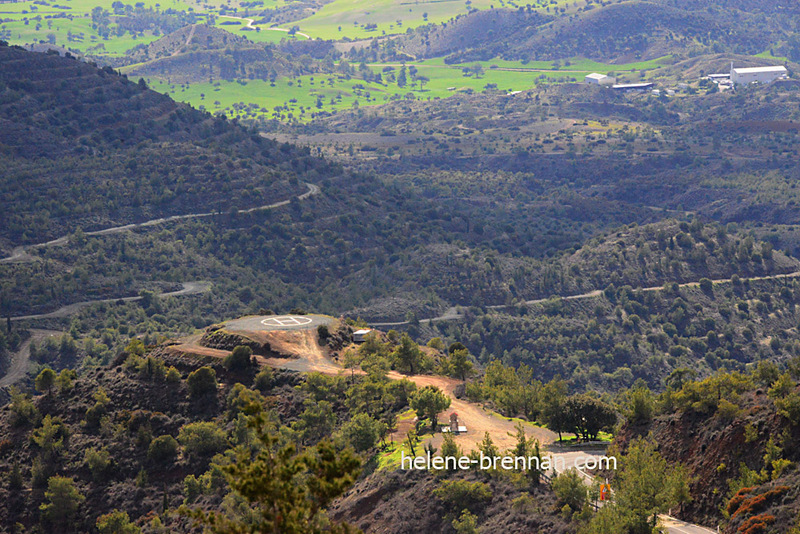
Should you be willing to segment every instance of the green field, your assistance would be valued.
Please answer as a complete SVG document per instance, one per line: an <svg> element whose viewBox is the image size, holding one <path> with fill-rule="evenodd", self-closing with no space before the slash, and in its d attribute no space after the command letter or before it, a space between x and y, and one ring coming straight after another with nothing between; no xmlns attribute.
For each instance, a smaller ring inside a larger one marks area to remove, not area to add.
<svg viewBox="0 0 800 534"><path fill-rule="evenodd" d="M211 112L222 112L232 117L251 118L262 116L284 120L308 121L312 119L312 114L350 108L354 106L372 106L387 103L390 99L409 98L424 100L449 97L460 91L482 91L488 88L503 92L529 89L540 83L581 79L587 72L523 72L488 70L480 77L464 76L460 69L421 65L416 65L418 77L427 77L429 81L421 85L417 82L412 83L410 75L408 85L400 88L395 82L369 83L357 78L348 79L340 75L309 75L292 78L279 78L274 85L260 80L241 82L221 82L170 86L160 80L150 80L152 89L169 94L178 101L183 101ZM374 73L383 69L372 67Z"/></svg>
<svg viewBox="0 0 800 534"><path fill-rule="evenodd" d="M100 55L120 55L136 45L151 42L160 37L148 31L133 35L129 32L119 36L112 32L116 29L116 24L111 24L112 35L105 40L92 26L91 10L99 5L110 11L112 2L93 0L61 0L49 2L41 0L0 4L0 36L13 44L26 44L49 41L64 47ZM196 10L191 4L178 0L138 0L127 4L140 4L146 8L172 9L182 11Z"/></svg>
<svg viewBox="0 0 800 534"><path fill-rule="evenodd" d="M114 56L122 55L136 45L149 43L161 37L150 31L133 34L129 32L119 35L115 31L117 27L111 0L37 0L0 4L0 37L12 43L22 45L40 42L49 42L85 53ZM255 25L253 30L241 30L247 26L247 21L238 18L252 18L256 16L241 8L240 3L217 0L208 1L180 0L132 0L122 2L128 5L140 5L145 8L157 8L162 11L171 10L197 13L201 21L209 21L209 15L214 15L216 25L234 33L242 35L255 42L279 42L283 39L305 39L303 35L290 36L287 29L271 29L267 26ZM104 39L93 26L91 12L98 5L112 13L111 35ZM284 4L283 0L265 0L257 12L278 7ZM238 25L221 24L226 21L241 23Z"/></svg>
<svg viewBox="0 0 800 534"><path fill-rule="evenodd" d="M359 106L375 106L397 99L427 100L450 97L459 92L479 92L487 90L507 93L529 89L541 83L580 81L590 72L613 72L636 71L656 68L670 61L670 56L655 60L617 65L600 63L580 58L556 62L527 62L496 60L448 65L440 58L406 64L408 84L401 88L389 77L398 75L402 64L386 63L368 65L371 71L383 74L383 83L367 82L359 78L349 78L336 74L309 75L290 78L279 78L274 85L264 81L224 81L186 85L169 85L158 79L149 80L151 87L175 98L214 113L224 113L230 117L249 118L263 117L285 121L308 122L319 112L332 112ZM479 77L463 70L472 68L477 64L481 65L483 72ZM416 76L427 78L426 82L412 81L411 68L416 69Z"/></svg>
<svg viewBox="0 0 800 534"><path fill-rule="evenodd" d="M334 0L309 17L293 23L312 38L332 39L336 40L345 38L356 39L370 38L378 36L405 33L408 28L414 28L430 23L442 23L473 10L500 8L516 9L530 5L535 9L546 11L571 4L567 0L533 1L519 2L500 0Z"/></svg>

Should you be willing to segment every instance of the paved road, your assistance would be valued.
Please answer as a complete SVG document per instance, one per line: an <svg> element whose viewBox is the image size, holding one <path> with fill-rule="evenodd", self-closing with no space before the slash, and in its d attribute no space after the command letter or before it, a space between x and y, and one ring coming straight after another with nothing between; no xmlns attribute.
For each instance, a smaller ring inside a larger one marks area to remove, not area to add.
<svg viewBox="0 0 800 534"><path fill-rule="evenodd" d="M225 322L225 330L245 332L270 331L303 330L314 329L321 325L327 325L333 322L333 318L320 315L274 315L272 316L257 316L245 317Z"/></svg>
<svg viewBox="0 0 800 534"><path fill-rule="evenodd" d="M39 343L43 340L49 337L62 335L62 332L45 330L32 329L30 338L22 344L17 352L11 355L11 365L9 371L0 380L0 388L4 388L13 384L19 380L25 377L29 370L30 352L30 346L32 341Z"/></svg>
<svg viewBox="0 0 800 534"><path fill-rule="evenodd" d="M31 320L49 318L58 318L68 316L87 306L98 303L108 303L120 301L129 302L141 300L142 296L130 296L128 297L103 299L79 302L68 305L48 313L11 317L11 321ZM182 283L182 289L175 291L158 294L159 297L169 297L189 295L204 293L209 291L212 283L203 281L187 282Z"/></svg>
<svg viewBox="0 0 800 534"><path fill-rule="evenodd" d="M106 228L101 230L84 232L85 236L93 236L114 234L139 228L143 228L158 225L172 221L196 218L204 218L219 215L219 212L200 212L166 217L149 220L144 222ZM42 243L14 248L10 256L0 259L0 263L9 263L30 261L34 258L28 253L32 249L67 244L70 236L62 236L62 237ZM258 211L274 209L290 204L290 199L274 203L236 211L240 214L246 214ZM297 196L297 200L303 200L320 193L320 188L314 184L306 183L308 191Z"/></svg>
<svg viewBox="0 0 800 534"><path fill-rule="evenodd" d="M718 531L697 525L685 522L664 514L659 516L661 523L666 529L668 533L673 534L717 534Z"/></svg>

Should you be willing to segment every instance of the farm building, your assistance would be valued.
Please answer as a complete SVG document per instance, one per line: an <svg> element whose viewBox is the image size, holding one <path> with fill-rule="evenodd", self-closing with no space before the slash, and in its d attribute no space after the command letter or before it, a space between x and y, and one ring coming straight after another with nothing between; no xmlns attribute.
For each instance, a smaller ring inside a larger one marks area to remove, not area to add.
<svg viewBox="0 0 800 534"><path fill-rule="evenodd" d="M585 76L585 83L589 84L602 85L612 85L616 83L616 79L607 75L598 73L592 73Z"/></svg>
<svg viewBox="0 0 800 534"><path fill-rule="evenodd" d="M654 87L654 83L650 82L644 83L618 84L613 85L612 89L619 91L646 91L651 89Z"/></svg>
<svg viewBox="0 0 800 534"><path fill-rule="evenodd" d="M363 343L365 340L366 335L373 331L370 329L361 329L354 332L353 333L353 341L356 343Z"/></svg>
<svg viewBox="0 0 800 534"><path fill-rule="evenodd" d="M766 67L738 68L731 68L730 76L733 83L739 85L743 85L752 83L767 84L779 79L788 77L788 72L785 66L768 66Z"/></svg>

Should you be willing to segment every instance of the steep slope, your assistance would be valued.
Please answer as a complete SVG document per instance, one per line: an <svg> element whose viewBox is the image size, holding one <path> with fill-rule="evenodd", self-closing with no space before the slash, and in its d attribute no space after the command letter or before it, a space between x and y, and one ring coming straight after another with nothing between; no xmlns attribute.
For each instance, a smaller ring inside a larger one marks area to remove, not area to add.
<svg viewBox="0 0 800 534"><path fill-rule="evenodd" d="M671 382L675 388L670 391L664 412L652 420L626 424L617 438L618 446L624 449L634 437L651 435L667 460L684 464L689 469L692 500L682 506L678 514L682 518L710 525L719 524L726 534L766 532L782 533L795 532L800 520L800 474L797 468L800 452L797 445L800 434L800 413L797 409L799 395L796 383L798 364L796 357L789 365L790 372L782 376L777 367L768 365L757 368L752 375L721 374L701 382L686 381L681 388L679 377ZM763 523L765 528L753 528L754 523Z"/></svg>
<svg viewBox="0 0 800 534"><path fill-rule="evenodd" d="M0 47L0 151L3 155L4 172L0 180L0 195L6 208L0 216L0 237L17 244L47 240L79 228L90 229L146 220L160 216L255 206L301 194L306 188L298 179L304 172L326 169L325 162L308 157L307 151L266 140L234 124L174 102L168 97L149 90L144 83L132 83L109 68L99 69L71 58L29 52L15 47Z"/></svg>

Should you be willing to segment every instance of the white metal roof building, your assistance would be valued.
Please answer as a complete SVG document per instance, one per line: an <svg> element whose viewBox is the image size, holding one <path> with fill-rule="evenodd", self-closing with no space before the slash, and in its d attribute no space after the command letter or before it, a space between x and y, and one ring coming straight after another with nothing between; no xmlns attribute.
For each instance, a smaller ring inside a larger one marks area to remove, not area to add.
<svg viewBox="0 0 800 534"><path fill-rule="evenodd" d="M753 83L768 84L778 79L788 77L788 72L785 66L769 66L765 67L737 68L731 68L731 79L734 84L748 84Z"/></svg>
<svg viewBox="0 0 800 534"><path fill-rule="evenodd" d="M585 76L585 81L587 84L606 85L612 85L616 83L616 79L607 75L598 73L592 73Z"/></svg>
<svg viewBox="0 0 800 534"><path fill-rule="evenodd" d="M617 84L612 86L612 89L620 91L645 91L654 87L654 83L650 82L645 82L643 83Z"/></svg>

